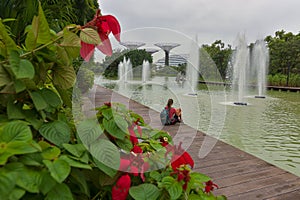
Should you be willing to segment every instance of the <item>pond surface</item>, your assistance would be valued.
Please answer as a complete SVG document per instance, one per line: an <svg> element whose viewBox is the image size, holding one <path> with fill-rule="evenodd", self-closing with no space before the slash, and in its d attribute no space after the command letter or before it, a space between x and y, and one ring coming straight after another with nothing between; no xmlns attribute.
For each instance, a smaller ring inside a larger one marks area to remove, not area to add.
<svg viewBox="0 0 300 200"><path fill-rule="evenodd" d="M238 148L299 176L300 176L300 93L272 91L268 91L265 99L258 99L254 98L254 94L244 98L248 105L246 106L235 106L231 103L235 100L236 96L221 86L213 86L195 91L188 91L175 82L175 78L155 77L150 82L144 83L136 81L119 84L105 80L99 78L96 83L112 89L157 111L161 111L169 98L174 98L174 107L182 107L183 122L192 127L208 134ZM197 93L197 95L188 95L191 93Z"/></svg>

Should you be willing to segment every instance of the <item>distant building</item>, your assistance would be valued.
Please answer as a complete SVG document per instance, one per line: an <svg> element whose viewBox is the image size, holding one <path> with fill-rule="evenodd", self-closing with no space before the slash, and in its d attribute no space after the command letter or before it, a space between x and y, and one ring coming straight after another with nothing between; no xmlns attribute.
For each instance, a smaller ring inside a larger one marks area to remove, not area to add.
<svg viewBox="0 0 300 200"><path fill-rule="evenodd" d="M187 63L188 54L174 54L169 56L169 66L179 66L181 64ZM157 65L164 66L165 64L165 58L162 58L158 60L155 64Z"/></svg>

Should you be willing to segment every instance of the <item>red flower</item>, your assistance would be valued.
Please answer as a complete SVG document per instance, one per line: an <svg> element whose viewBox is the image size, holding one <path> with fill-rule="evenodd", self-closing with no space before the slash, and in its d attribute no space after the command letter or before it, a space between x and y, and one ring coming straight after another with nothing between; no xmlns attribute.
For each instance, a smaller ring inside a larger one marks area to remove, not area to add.
<svg viewBox="0 0 300 200"><path fill-rule="evenodd" d="M212 189L216 188L214 187L219 188L217 184L213 183L211 180L207 182L206 181L205 192L208 193L212 191L214 190Z"/></svg>
<svg viewBox="0 0 300 200"><path fill-rule="evenodd" d="M115 186L113 186L112 191L112 200L126 200L130 188L131 182L130 176L127 174L122 176L118 179L118 180Z"/></svg>
<svg viewBox="0 0 300 200"><path fill-rule="evenodd" d="M120 34L121 30L120 25L118 21L114 16L110 15L101 15L100 9L98 9L92 21L89 22L82 27L83 29L88 27L96 29L101 40L101 44L97 45L97 47L100 51L106 55L112 55L112 49L110 41L108 37L111 32L112 32L115 38L119 41L120 41ZM80 53L84 60L89 61L89 60L93 54L95 49L95 45L93 44L88 44L82 41L81 42L81 48Z"/></svg>
<svg viewBox="0 0 300 200"><path fill-rule="evenodd" d="M111 102L106 102L103 104L109 107L113 106L112 105Z"/></svg>
<svg viewBox="0 0 300 200"><path fill-rule="evenodd" d="M193 169L194 165L194 162L189 153L183 150L181 146L182 142L181 141L177 148L175 146L172 148L168 147L169 145L165 146L167 147L167 153L172 152L173 154L172 158L171 159L171 165L174 171L178 169L176 168L180 168L181 165L190 165Z"/></svg>
<svg viewBox="0 0 300 200"><path fill-rule="evenodd" d="M134 130L134 126L130 126L129 125L128 130L130 134L130 140L133 145L136 145L138 142L138 138L137 138L135 133Z"/></svg>
<svg viewBox="0 0 300 200"><path fill-rule="evenodd" d="M127 171L135 176L137 176L140 174L141 179L144 181L145 181L144 172L148 170L149 168L149 164L145 162L144 161L142 153L143 151L140 146L135 145L134 146L131 151L132 153L129 155L124 156L126 157L121 158L119 170L122 171Z"/></svg>

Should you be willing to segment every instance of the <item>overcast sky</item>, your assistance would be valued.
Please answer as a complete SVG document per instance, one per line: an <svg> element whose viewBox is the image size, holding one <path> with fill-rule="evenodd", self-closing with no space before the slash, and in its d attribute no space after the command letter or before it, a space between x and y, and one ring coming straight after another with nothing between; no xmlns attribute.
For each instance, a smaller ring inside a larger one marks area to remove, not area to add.
<svg viewBox="0 0 300 200"><path fill-rule="evenodd" d="M300 0L99 0L101 10L103 14L112 14L119 20L123 33L120 38L124 41L146 41L146 46L151 47L150 42L178 42L176 36L172 37L158 37L165 34L156 32L158 28L164 28L161 30L167 31L195 39L197 35L199 45L204 44L210 44L219 38L226 44L230 44L234 46L234 41L239 33L245 33L248 43L255 42L256 39L263 38L268 35L274 35L275 31L283 29L295 33L300 32ZM138 35L133 36L133 32L141 31L142 29L149 30ZM148 43L149 38L153 39ZM167 36L171 34L165 33ZM144 39L141 35L144 35Z"/></svg>

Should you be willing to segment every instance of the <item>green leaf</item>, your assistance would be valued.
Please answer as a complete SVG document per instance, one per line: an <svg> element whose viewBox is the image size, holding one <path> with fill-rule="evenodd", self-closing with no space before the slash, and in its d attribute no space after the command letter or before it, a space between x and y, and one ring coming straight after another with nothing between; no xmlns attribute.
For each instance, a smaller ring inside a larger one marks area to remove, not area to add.
<svg viewBox="0 0 300 200"><path fill-rule="evenodd" d="M72 167L86 169L90 169L90 170L92 169L90 165L82 163L78 161L74 160L68 156L66 155L62 155L60 158L60 159L65 161Z"/></svg>
<svg viewBox="0 0 300 200"><path fill-rule="evenodd" d="M99 45L101 42L101 40L97 31L91 28L85 28L81 30L80 35L80 39L84 42L90 44Z"/></svg>
<svg viewBox="0 0 300 200"><path fill-rule="evenodd" d="M103 109L102 112L103 116L108 120L112 118L113 116L112 109L110 106L109 108Z"/></svg>
<svg viewBox="0 0 300 200"><path fill-rule="evenodd" d="M51 146L43 150L41 156L42 154L43 159L50 160L55 160L53 159L58 158L61 153L61 151L58 147L54 146Z"/></svg>
<svg viewBox="0 0 300 200"><path fill-rule="evenodd" d="M42 8L40 1L39 4L39 11L38 16L36 16L33 18L32 25L29 29L26 30L28 31L27 36L25 42L26 47L28 50L32 50L34 49L41 44L45 44L51 41L51 36L49 27L43 11Z"/></svg>
<svg viewBox="0 0 300 200"><path fill-rule="evenodd" d="M63 32L64 36L63 42L59 45L64 48L68 54L69 58L74 58L78 57L80 50L81 45L80 42L80 38L74 33L65 28Z"/></svg>
<svg viewBox="0 0 300 200"><path fill-rule="evenodd" d="M118 114L114 114L114 119L119 129L120 129L124 132L126 132L124 133L128 132L128 124L126 120L120 115Z"/></svg>
<svg viewBox="0 0 300 200"><path fill-rule="evenodd" d="M204 174L196 172L194 172L190 173L191 180L192 179L196 180L194 181L201 184L210 180L212 179L208 176Z"/></svg>
<svg viewBox="0 0 300 200"><path fill-rule="evenodd" d="M83 144L63 144L63 147L70 153L75 156L79 158L83 155L83 153L87 151L87 150L84 146Z"/></svg>
<svg viewBox="0 0 300 200"><path fill-rule="evenodd" d="M134 186L130 188L129 193L134 199L139 200L156 200L160 194L160 192L158 188L155 185L146 183L145 184L141 184L137 186Z"/></svg>
<svg viewBox="0 0 300 200"><path fill-rule="evenodd" d="M195 194L191 194L188 196L188 200L197 200L202 199L199 195Z"/></svg>
<svg viewBox="0 0 300 200"><path fill-rule="evenodd" d="M25 117L23 112L22 111L22 104L14 104L13 101L9 101L7 105L7 114L9 119L24 119Z"/></svg>
<svg viewBox="0 0 300 200"><path fill-rule="evenodd" d="M77 133L83 143L84 144L88 146L89 145L95 141L103 132L103 131L99 124L96 120L91 119L87 119L87 120L82 121L76 126L77 128Z"/></svg>
<svg viewBox="0 0 300 200"><path fill-rule="evenodd" d="M6 58L9 54L11 50L16 50L17 48L17 46L14 41L9 35L7 32L5 27L1 21L0 22L0 54L1 55Z"/></svg>
<svg viewBox="0 0 300 200"><path fill-rule="evenodd" d="M150 177L159 182L160 182L162 178L160 173L157 171L151 171L150 173Z"/></svg>
<svg viewBox="0 0 300 200"><path fill-rule="evenodd" d="M31 79L33 78L35 73L34 68L32 64L29 60L21 59L19 58L20 56L18 52L16 51L12 51L9 58L10 63L10 67L16 79L22 79L26 78Z"/></svg>
<svg viewBox="0 0 300 200"><path fill-rule="evenodd" d="M70 181L75 184L80 188L80 192L84 194L88 197L90 197L90 193L88 184L87 183L86 178L82 171L78 169L72 169L72 171L69 178L70 178Z"/></svg>
<svg viewBox="0 0 300 200"><path fill-rule="evenodd" d="M47 171L42 174L42 179L39 189L40 187L40 190L44 195L48 193L53 187L57 185L57 183L52 177L48 171Z"/></svg>
<svg viewBox="0 0 300 200"><path fill-rule="evenodd" d="M72 65L68 66L55 66L53 69L53 80L54 84L62 89L68 89L74 86L76 78L76 75L74 69Z"/></svg>
<svg viewBox="0 0 300 200"><path fill-rule="evenodd" d="M34 76L35 72L34 68L32 64L29 60L23 59L21 59L20 62L18 73L16 76L17 79L28 78L28 79L32 79Z"/></svg>
<svg viewBox="0 0 300 200"><path fill-rule="evenodd" d="M5 165L9 157L10 157L14 154L8 152L4 152L0 154L0 165ZM3 145L3 143L1 144L0 142L0 145Z"/></svg>
<svg viewBox="0 0 300 200"><path fill-rule="evenodd" d="M23 155L19 158L19 162L23 163L25 165L30 166L34 166L39 167L43 166L43 165L42 161L43 159L40 153L30 153L32 154L27 154Z"/></svg>
<svg viewBox="0 0 300 200"><path fill-rule="evenodd" d="M26 142L22 141L12 141L7 144L7 148L6 151L10 153L15 155L19 154L23 154L32 153L36 152L40 150L33 142L31 143Z"/></svg>
<svg viewBox="0 0 300 200"><path fill-rule="evenodd" d="M115 141L119 148L120 148L128 152L130 152L133 147L133 146L130 140L129 139L125 139L121 140L117 139Z"/></svg>
<svg viewBox="0 0 300 200"><path fill-rule="evenodd" d="M39 191L39 187L41 183L42 179L42 173L39 171L32 169L27 168L25 167L20 173L16 183L17 183L18 186L32 193L38 193Z"/></svg>
<svg viewBox="0 0 300 200"><path fill-rule="evenodd" d="M24 189L18 188L14 188L10 194L9 195L8 200L17 200L22 198L26 192Z"/></svg>
<svg viewBox="0 0 300 200"><path fill-rule="evenodd" d="M174 199L178 199L181 196L182 192L182 187L180 183L176 181L173 177L167 176L168 177L164 177L162 181L162 185L165 187L169 194L172 200Z"/></svg>
<svg viewBox="0 0 300 200"><path fill-rule="evenodd" d="M67 178L70 173L71 169L70 165L65 161L61 159L58 159L53 162L49 161L50 160L45 160L43 161L45 165L46 165L49 170L51 175L57 182L61 183Z"/></svg>
<svg viewBox="0 0 300 200"><path fill-rule="evenodd" d="M62 101L58 95L58 94L51 90L46 88L44 88L41 90L41 94L44 99L47 100L48 104L54 108L58 108L62 106Z"/></svg>
<svg viewBox="0 0 300 200"><path fill-rule="evenodd" d="M16 79L18 80L15 80L14 84L16 92L17 93L19 93L25 90L26 88L26 86L22 80Z"/></svg>
<svg viewBox="0 0 300 200"><path fill-rule="evenodd" d="M107 130L108 133L117 138L122 140L123 139L124 139L127 133L123 132L117 125L114 120L115 119L106 120L105 118L103 121L104 128Z"/></svg>
<svg viewBox="0 0 300 200"><path fill-rule="evenodd" d="M11 82L10 76L1 64L0 67L0 87L4 86ZM1 47L0 49L0 55L1 53ZM1 28L0 31L1 33Z"/></svg>
<svg viewBox="0 0 300 200"><path fill-rule="evenodd" d="M70 189L66 184L62 183L60 184L58 184L54 187L52 189L47 195L45 199L46 200L73 200L73 197Z"/></svg>
<svg viewBox="0 0 300 200"><path fill-rule="evenodd" d="M16 173L12 173L12 172L9 173L5 171L2 169L0 169L0 199L6 199L7 197L11 192L15 186L16 182L16 177L17 177Z"/></svg>
<svg viewBox="0 0 300 200"><path fill-rule="evenodd" d="M67 143L70 141L71 130L70 129L67 123L60 121L53 121L55 122L51 122L43 124L39 130L40 134L48 140L53 143L61 147L62 147L62 144Z"/></svg>
<svg viewBox="0 0 300 200"><path fill-rule="evenodd" d="M91 153L98 161L111 168L118 169L120 165L120 154L118 148L111 142L109 140L99 139L90 145L90 151Z"/></svg>
<svg viewBox="0 0 300 200"><path fill-rule="evenodd" d="M116 175L118 171L117 170L117 169L107 166L101 162L99 161L95 158L94 157L94 161L98 168L106 174L112 178Z"/></svg>
<svg viewBox="0 0 300 200"><path fill-rule="evenodd" d="M3 131L4 132L0 133L0 143L1 141L9 143L10 142L17 141L26 142L32 140L32 134L30 129L27 123L20 121L14 121L7 123L3 129Z"/></svg>
<svg viewBox="0 0 300 200"><path fill-rule="evenodd" d="M34 92L29 92L29 93L34 104L36 109L38 110L42 110L48 107L48 105L46 101L42 96L40 92L41 91L32 91Z"/></svg>

